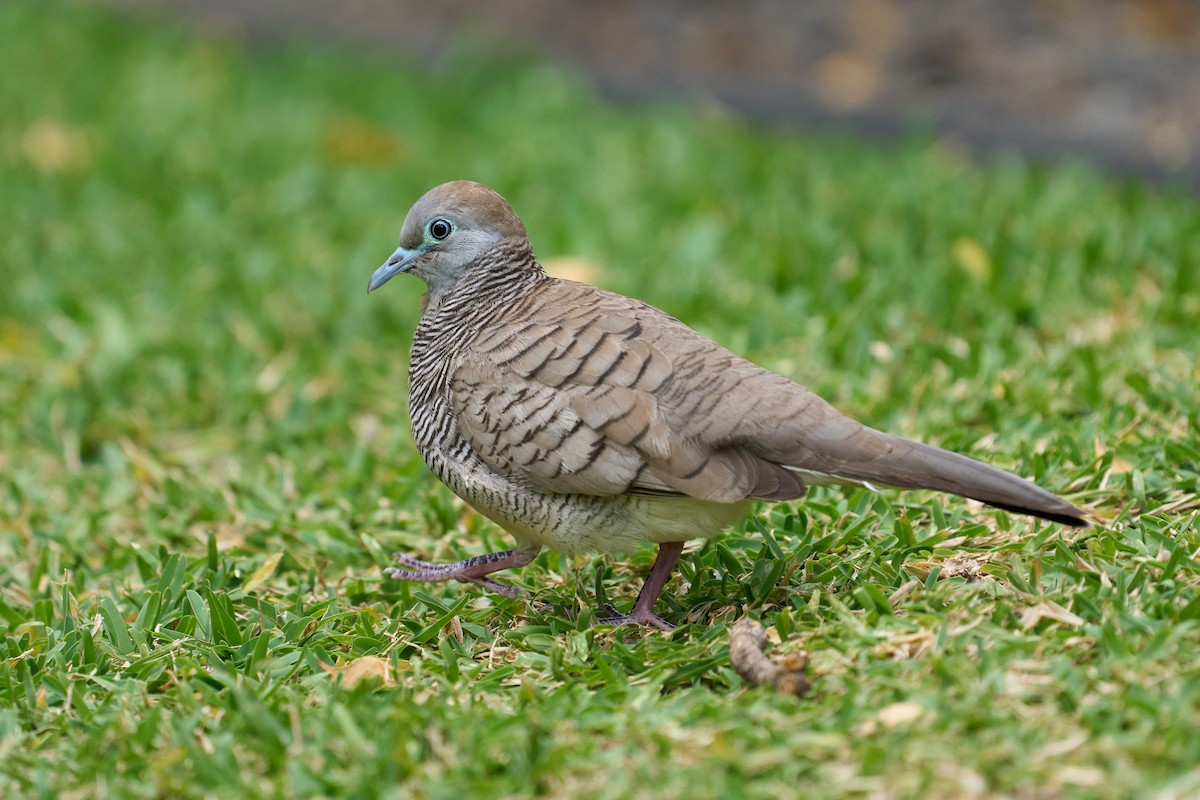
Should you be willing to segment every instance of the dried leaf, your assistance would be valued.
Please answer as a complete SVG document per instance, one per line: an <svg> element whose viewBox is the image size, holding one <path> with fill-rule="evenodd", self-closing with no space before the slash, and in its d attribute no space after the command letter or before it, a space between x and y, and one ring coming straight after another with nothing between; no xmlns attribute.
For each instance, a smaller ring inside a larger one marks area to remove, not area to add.
<svg viewBox="0 0 1200 800"><path fill-rule="evenodd" d="M963 271L975 279L984 280L990 277L992 273L992 264L989 254L977 240L969 237L961 237L953 244L953 256Z"/></svg>
<svg viewBox="0 0 1200 800"><path fill-rule="evenodd" d="M274 574L283 556L283 552L279 551L268 555L263 563L250 577L245 583L244 588L247 593L251 592L255 590Z"/></svg>
<svg viewBox="0 0 1200 800"><path fill-rule="evenodd" d="M21 146L26 159L41 172L60 172L77 170L87 167L91 160L87 141L82 131L56 120L42 119L31 124L22 137Z"/></svg>
<svg viewBox="0 0 1200 800"><path fill-rule="evenodd" d="M1044 619L1047 619L1074 627L1078 627L1084 624L1084 620L1080 617L1052 601L1047 600L1041 602L1027 610L1022 617L1021 624L1022 628L1026 630L1033 628Z"/></svg>
<svg viewBox="0 0 1200 800"><path fill-rule="evenodd" d="M954 577L960 577L969 582L978 581L982 576L982 568L979 562L967 555L959 553L953 556L945 561L942 566L941 577L947 578Z"/></svg>
<svg viewBox="0 0 1200 800"><path fill-rule="evenodd" d="M351 688L366 680L374 680L385 686L390 686L394 684L391 674L390 666L387 659L371 656L364 656L340 665L334 666L321 665L327 674L334 676L340 676L342 685L347 688Z"/></svg>
<svg viewBox="0 0 1200 800"><path fill-rule="evenodd" d="M916 721L925 714L925 707L913 701L901 701L886 706L877 713L876 718L880 724L887 728L893 728Z"/></svg>

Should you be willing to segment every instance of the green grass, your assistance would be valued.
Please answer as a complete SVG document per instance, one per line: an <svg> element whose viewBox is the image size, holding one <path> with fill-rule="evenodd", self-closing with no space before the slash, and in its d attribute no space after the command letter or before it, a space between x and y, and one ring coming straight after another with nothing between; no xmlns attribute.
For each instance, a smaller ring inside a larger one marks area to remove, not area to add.
<svg viewBox="0 0 1200 800"><path fill-rule="evenodd" d="M973 164L949 144L917 140L890 147L757 128L709 109L613 109L552 68L463 50L430 73L387 58L308 46L254 46L107 15L85 5L14 0L0 5L0 789L6 797L492 796L871 797L1180 797L1200 793L1200 571L1198 565L1200 206L1194 197L1109 180L1079 165ZM981 456L1100 511L1101 525L1079 532L922 493L814 491L808 503L761 508L746 524L686 556L662 609L685 626L670 636L593 625L595 593L628 603L653 556L569 558L547 553L512 578L537 593L538 603L507 600L461 584L414 587L380 579L393 549L444 560L506 547L507 539L436 484L413 451L406 415L406 351L419 311L420 282L400 279L368 299L365 281L389 253L407 206L430 185L463 176L493 184L516 205L543 259L585 258L598 283L654 303L758 362L797 378L869 424ZM807 651L815 691L801 700L746 687L727 664L728 626L746 612L778 630L776 653ZM962 553L983 566L981 581L942 576L947 560ZM328 668L388 669L387 683L335 678Z"/></svg>

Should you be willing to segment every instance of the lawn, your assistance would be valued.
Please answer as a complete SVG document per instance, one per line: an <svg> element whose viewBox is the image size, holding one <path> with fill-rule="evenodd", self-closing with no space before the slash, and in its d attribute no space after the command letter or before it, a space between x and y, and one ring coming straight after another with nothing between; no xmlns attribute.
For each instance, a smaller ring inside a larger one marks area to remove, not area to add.
<svg viewBox="0 0 1200 800"><path fill-rule="evenodd" d="M12 0L0 6L0 789L3 797L840 797L1182 797L1200 794L1200 398L1200 202L1183 192L1112 180L1083 165L971 160L956 143L920 137L892 145L757 127L704 104L619 109L597 99L580 80L539 63L464 46L430 72L395 57L303 43L265 44L108 14L90 4ZM682 626L673 635L596 625L590 609L600 597L629 604L653 556L543 556L511 577L537 598L513 601L464 584L413 586L381 577L393 550L442 561L504 548L510 540L435 482L413 449L406 412L406 354L420 308L420 281L402 277L368 298L366 279L390 252L406 208L430 185L463 176L489 183L513 201L547 267L651 302L761 364L801 381L869 425L963 451L1018 472L1096 512L1097 526L1077 531L929 493L816 489L804 503L763 506L727 535L689 550L659 609ZM771 629L774 655L807 653L812 692L801 699L746 686L727 663L729 627L746 613Z"/></svg>

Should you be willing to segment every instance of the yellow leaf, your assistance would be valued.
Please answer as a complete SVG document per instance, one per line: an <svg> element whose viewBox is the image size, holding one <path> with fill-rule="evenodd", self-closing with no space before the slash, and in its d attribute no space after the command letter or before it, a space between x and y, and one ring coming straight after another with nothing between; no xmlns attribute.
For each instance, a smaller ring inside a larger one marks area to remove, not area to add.
<svg viewBox="0 0 1200 800"><path fill-rule="evenodd" d="M56 120L50 119L40 119L29 126L22 137L21 146L26 159L35 167L43 172L60 172L76 170L84 168L90 163L90 152L87 141L82 131Z"/></svg>
<svg viewBox="0 0 1200 800"><path fill-rule="evenodd" d="M902 725L913 723L922 717L926 712L925 708L919 704L911 701L900 701L881 708L874 716L865 720L859 725L858 732L862 735L873 735L881 729L892 729Z"/></svg>
<svg viewBox="0 0 1200 800"><path fill-rule="evenodd" d="M909 701L900 701L884 707L877 713L877 719L884 727L892 728L915 721L925 714L925 709L922 705Z"/></svg>
<svg viewBox="0 0 1200 800"><path fill-rule="evenodd" d="M1084 624L1084 619L1069 611L1053 601L1045 600L1027 610L1021 620L1021 629L1028 630L1034 627L1043 619L1047 619L1074 627L1078 627Z"/></svg>
<svg viewBox="0 0 1200 800"><path fill-rule="evenodd" d="M263 564L251 576L245 584L244 588L246 592L255 590L274 574L283 555L282 551L268 554Z"/></svg>
<svg viewBox="0 0 1200 800"><path fill-rule="evenodd" d="M984 280L990 277L992 273L992 265L989 254L978 241L969 237L960 237L953 245L953 256L963 270L971 276L979 280Z"/></svg>
<svg viewBox="0 0 1200 800"><path fill-rule="evenodd" d="M1131 471L1135 468L1133 464L1115 455L1112 460L1111 468L1110 470L1112 474L1123 474Z"/></svg>
<svg viewBox="0 0 1200 800"><path fill-rule="evenodd" d="M384 686L393 685L389 663L387 659L371 656L365 656L337 666L322 666L326 673L334 677L340 676L343 687L350 688L365 680L375 680Z"/></svg>

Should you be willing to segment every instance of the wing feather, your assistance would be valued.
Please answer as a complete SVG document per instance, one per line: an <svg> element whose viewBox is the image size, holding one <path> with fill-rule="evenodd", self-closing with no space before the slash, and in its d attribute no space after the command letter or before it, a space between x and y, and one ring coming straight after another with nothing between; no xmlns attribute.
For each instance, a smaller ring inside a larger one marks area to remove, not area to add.
<svg viewBox="0 0 1200 800"><path fill-rule="evenodd" d="M714 382L704 376L713 361L738 359L661 312L639 302L579 285L562 282L549 285L541 304L517 324L501 319L475 339L452 378L451 401L462 432L475 452L490 466L543 492L609 496L622 493L682 494L729 503L752 497L779 499L802 496L805 484L797 474L761 458L736 437L706 437L691 417L696 406L694 395L736 390L739 376L729 374ZM734 414L727 425L707 426L718 433L736 428L740 415ZM665 328L675 339L655 337ZM754 371L762 370L739 359ZM677 350L674 360L666 351Z"/></svg>

